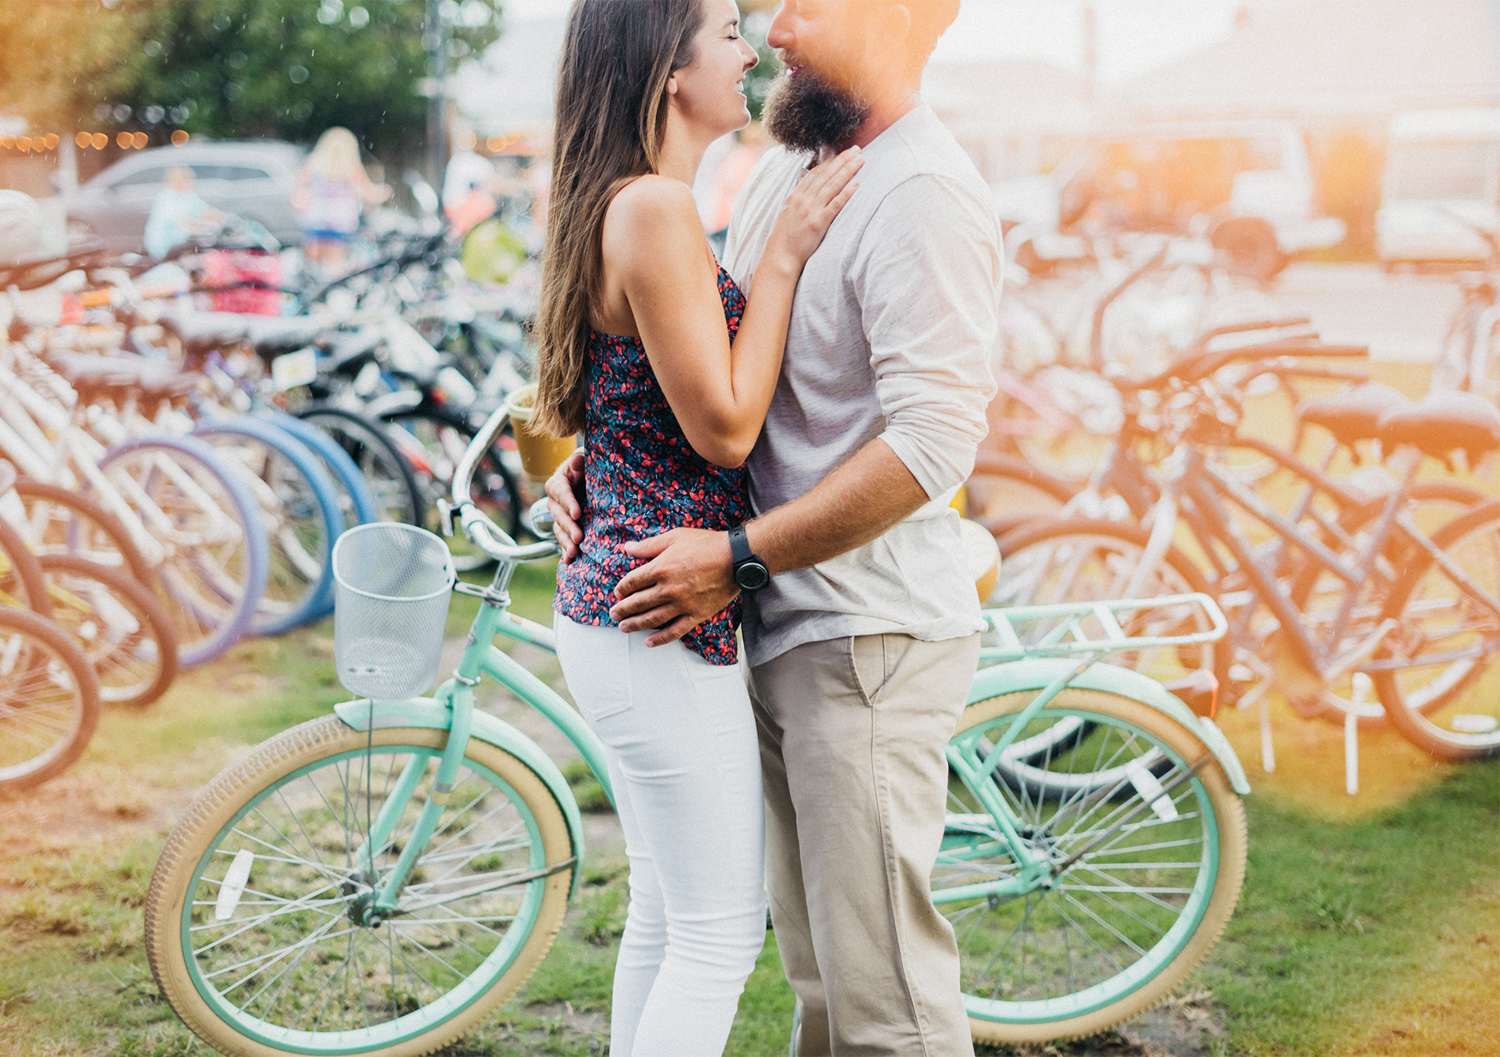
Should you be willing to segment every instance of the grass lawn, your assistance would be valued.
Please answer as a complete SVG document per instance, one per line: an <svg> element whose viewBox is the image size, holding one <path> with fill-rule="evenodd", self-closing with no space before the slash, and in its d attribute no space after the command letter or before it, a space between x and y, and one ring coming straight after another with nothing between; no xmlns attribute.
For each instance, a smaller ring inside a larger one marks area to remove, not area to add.
<svg viewBox="0 0 1500 1057"><path fill-rule="evenodd" d="M1365 793L1354 799L1343 795L1340 730L1278 713L1278 769L1261 772L1254 715L1230 713L1223 721L1258 790L1248 801L1251 841L1245 893L1221 945L1163 1008L1113 1034L1049 1047L988 1049L989 1054L1225 1055L1230 1054L1500 1054L1500 818L1500 765L1437 766L1387 731L1372 731L1361 741ZM156 992L141 946L141 909L154 860L167 831L199 787L247 747L287 726L318 715L346 696L331 674L331 623L278 639L243 643L210 667L187 673L164 700L146 711L107 711L86 757L68 773L33 792L0 802L0 1057L173 1057L211 1052L184 1029ZM613 849L592 860L554 951L516 1000L481 1030L441 1052L451 1057L606 1053L610 977L625 905L624 858ZM770 934L726 1051L740 1057L784 1054L792 1003ZM515 584L520 612L545 613L550 580L544 571L527 571ZM460 598L448 631L462 636L471 603Z"/></svg>

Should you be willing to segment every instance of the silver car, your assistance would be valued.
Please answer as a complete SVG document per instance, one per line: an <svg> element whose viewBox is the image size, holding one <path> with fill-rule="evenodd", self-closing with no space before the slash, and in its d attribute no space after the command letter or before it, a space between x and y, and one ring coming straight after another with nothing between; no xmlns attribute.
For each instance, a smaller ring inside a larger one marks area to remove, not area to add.
<svg viewBox="0 0 1500 1057"><path fill-rule="evenodd" d="M195 191L212 207L261 223L284 245L301 242L301 222L290 201L305 149L285 142L202 142L151 149L125 157L80 186L66 205L71 229L96 235L113 251L137 251L142 248L145 227L153 202L166 184L168 170L182 165L196 173Z"/></svg>

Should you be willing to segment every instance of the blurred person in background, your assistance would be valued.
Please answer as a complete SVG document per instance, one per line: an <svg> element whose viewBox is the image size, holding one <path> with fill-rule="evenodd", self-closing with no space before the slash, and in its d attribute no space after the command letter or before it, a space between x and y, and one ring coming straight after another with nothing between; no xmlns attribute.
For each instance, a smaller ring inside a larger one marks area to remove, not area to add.
<svg viewBox="0 0 1500 1057"><path fill-rule="evenodd" d="M475 224L493 215L496 207L497 179L493 163L475 152L476 139L470 132L455 137L455 149L446 167L441 197L443 212L457 234L464 234Z"/></svg>
<svg viewBox="0 0 1500 1057"><path fill-rule="evenodd" d="M168 169L166 185L153 202L144 233L144 245L148 254L158 260L164 258L175 247L200 236L212 233L225 218L226 214L208 205L194 190L195 175L191 168L178 166Z"/></svg>
<svg viewBox="0 0 1500 1057"><path fill-rule="evenodd" d="M343 273L349 242L359 226L363 206L379 204L391 196L389 186L372 182L361 162L359 143L353 133L342 127L332 127L324 132L299 171L292 204L303 217L303 251L307 260L321 265L325 273L331 277Z"/></svg>

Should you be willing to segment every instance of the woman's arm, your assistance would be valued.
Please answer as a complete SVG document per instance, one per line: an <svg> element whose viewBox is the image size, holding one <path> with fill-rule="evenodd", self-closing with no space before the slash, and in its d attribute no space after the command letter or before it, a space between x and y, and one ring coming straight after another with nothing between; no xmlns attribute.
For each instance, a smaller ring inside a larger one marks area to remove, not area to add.
<svg viewBox="0 0 1500 1057"><path fill-rule="evenodd" d="M690 190L679 181L659 176L644 176L623 189L611 204L601 235L606 286L620 289L661 389L693 449L710 462L727 467L741 466L758 436L777 382L794 292L806 260L819 245L829 225L856 188L851 179L862 161L853 149L821 165L803 178L784 206L757 267L741 324L731 352L713 261Z"/></svg>

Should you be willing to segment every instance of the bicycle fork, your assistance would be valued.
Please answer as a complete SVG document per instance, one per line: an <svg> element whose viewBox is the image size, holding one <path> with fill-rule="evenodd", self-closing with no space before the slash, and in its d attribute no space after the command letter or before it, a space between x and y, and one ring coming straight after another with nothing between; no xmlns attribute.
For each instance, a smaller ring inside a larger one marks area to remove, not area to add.
<svg viewBox="0 0 1500 1057"><path fill-rule="evenodd" d="M397 862L379 885L374 859L378 851L387 847L396 828L427 770L428 758L414 756L407 763L372 823L365 839L353 855L359 874L370 886L370 893L355 900L350 912L358 924L376 928L383 918L396 913L400 895L416 862L432 836L449 801L468 744L472 722L473 693L469 685L451 683L440 692L440 700L446 696L452 717L447 739L430 792ZM367 760L366 783L371 779Z"/></svg>

